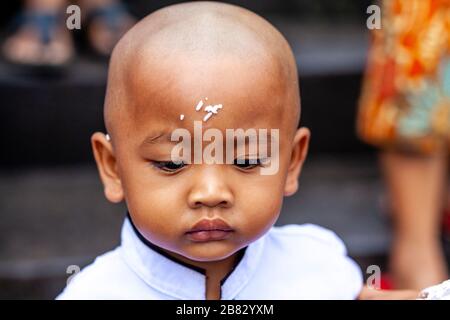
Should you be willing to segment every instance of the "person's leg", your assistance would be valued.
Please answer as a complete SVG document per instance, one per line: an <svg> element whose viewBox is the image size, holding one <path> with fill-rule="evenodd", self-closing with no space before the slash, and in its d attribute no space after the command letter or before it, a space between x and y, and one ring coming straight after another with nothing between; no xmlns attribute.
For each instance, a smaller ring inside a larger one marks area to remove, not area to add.
<svg viewBox="0 0 450 320"><path fill-rule="evenodd" d="M447 278L446 263L440 243L440 225L444 203L447 178L447 153L442 151L429 157L391 152L383 153L380 158L383 170L388 187L393 216L394 228L393 241L390 259L390 266L394 283L397 288L412 289L420 289L440 283Z"/></svg>
<svg viewBox="0 0 450 320"><path fill-rule="evenodd" d="M114 46L120 38L128 29L132 27L136 20L127 12L119 7L120 3L120 0L80 0L79 3L83 12L89 14L96 11L100 13L93 19L88 27L88 36L92 47L100 54L106 56L110 54Z"/></svg>
<svg viewBox="0 0 450 320"><path fill-rule="evenodd" d="M56 27L52 26L52 34L47 44L42 38L42 30L33 23L28 23L26 15L22 26L9 38L5 42L3 49L4 54L8 60L19 63L36 65L43 64L49 64L58 65L66 62L72 57L74 50L72 39L65 25L65 20L58 21ZM64 18L65 10L66 0L26 0L24 3L24 11L30 15L49 14L60 15Z"/></svg>
<svg viewBox="0 0 450 320"><path fill-rule="evenodd" d="M447 189L447 199L446 206L444 211L443 224L443 229L444 237L446 240L450 240L450 189ZM447 185L450 186L450 183ZM449 164L450 166L450 162L449 160Z"/></svg>

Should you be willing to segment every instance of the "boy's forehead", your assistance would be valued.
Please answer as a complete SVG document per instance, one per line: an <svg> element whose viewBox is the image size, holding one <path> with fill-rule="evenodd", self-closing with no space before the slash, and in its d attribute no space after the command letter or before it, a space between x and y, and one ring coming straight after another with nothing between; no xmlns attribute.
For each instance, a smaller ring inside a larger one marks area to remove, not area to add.
<svg viewBox="0 0 450 320"><path fill-rule="evenodd" d="M133 77L127 83L126 87L128 119L133 122L130 128L143 129L152 126L184 127L189 128L194 121L202 121L204 127L216 127L221 129L232 128L266 127L279 128L285 126L282 121L287 108L283 105L286 101L286 88L283 77L279 76L275 66L271 66L269 62L254 60L244 63L236 58L228 57L219 61L206 60L192 61L184 61L180 57L176 63L172 59L170 64L161 63L153 65L139 64L141 69L131 73Z"/></svg>
<svg viewBox="0 0 450 320"><path fill-rule="evenodd" d="M225 127L283 127L286 118L290 119L290 128L298 120L300 107L295 60L285 39L265 20L243 9L220 3L196 2L169 7L147 17L122 38L112 55L105 106L105 122L109 132L115 131L114 127L125 127L132 130L164 122L180 127L197 120L202 120L206 110L196 110L197 104L202 100L204 107L222 106L205 122L205 126Z"/></svg>

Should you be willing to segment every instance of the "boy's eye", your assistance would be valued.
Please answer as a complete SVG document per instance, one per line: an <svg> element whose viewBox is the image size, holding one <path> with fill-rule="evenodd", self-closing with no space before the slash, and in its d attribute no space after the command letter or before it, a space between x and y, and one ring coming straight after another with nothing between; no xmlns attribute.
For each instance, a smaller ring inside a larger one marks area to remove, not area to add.
<svg viewBox="0 0 450 320"><path fill-rule="evenodd" d="M186 163L182 162L183 161L178 162L168 161L152 161L152 164L157 168L163 171L170 172L175 172L186 166Z"/></svg>
<svg viewBox="0 0 450 320"><path fill-rule="evenodd" d="M256 167L262 165L262 163L261 159L235 159L234 161L234 165L239 168L241 169L248 170Z"/></svg>

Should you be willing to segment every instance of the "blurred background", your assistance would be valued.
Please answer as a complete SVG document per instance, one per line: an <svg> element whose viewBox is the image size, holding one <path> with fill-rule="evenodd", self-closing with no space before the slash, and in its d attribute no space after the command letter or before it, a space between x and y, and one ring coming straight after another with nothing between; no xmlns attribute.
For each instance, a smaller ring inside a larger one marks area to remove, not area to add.
<svg viewBox="0 0 450 320"><path fill-rule="evenodd" d="M104 197L90 147L90 135L95 131L104 130L102 114L108 60L97 58L86 46L82 19L82 30L73 32L77 54L72 63L62 73L25 72L2 59L0 68L0 299L52 299L62 290L68 277L67 268L71 265L85 266L98 255L119 245L119 233L125 212L125 205L111 205ZM286 199L278 225L293 223L315 223L334 230L345 242L350 253L365 271L368 265L378 264L383 272L387 272L387 259L391 241L390 217L387 209L385 192L377 164L376 151L359 140L356 135L355 122L363 72L369 43L369 31L366 26L367 8L374 1L358 0L287 0L281 1L260 0L256 1L224 1L245 7L260 14L274 24L286 37L294 50L299 68L302 100L302 125L312 129L310 154L301 177L299 193ZM1 41L8 37L11 25L21 6L21 1L1 1L0 6ZM161 7L182 1L130 0L124 2L133 16L140 18ZM442 238L442 242L448 254L448 241Z"/></svg>

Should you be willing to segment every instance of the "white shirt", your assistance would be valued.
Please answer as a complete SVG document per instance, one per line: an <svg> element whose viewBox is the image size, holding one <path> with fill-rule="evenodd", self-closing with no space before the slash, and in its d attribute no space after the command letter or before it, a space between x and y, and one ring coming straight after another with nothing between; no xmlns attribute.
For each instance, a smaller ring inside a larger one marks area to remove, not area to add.
<svg viewBox="0 0 450 320"><path fill-rule="evenodd" d="M240 299L355 299L362 288L362 276L361 271L355 262L347 256L346 249L342 241L332 232L321 227L308 224L306 225L288 225L280 227L273 227L264 235L246 248L240 261L231 273L222 281L221 296L224 300ZM165 256L152 249L142 241L127 218L122 228L121 245L115 249L96 258L94 262L75 276L57 299L189 299L194 300L205 299L205 278L204 274Z"/></svg>

